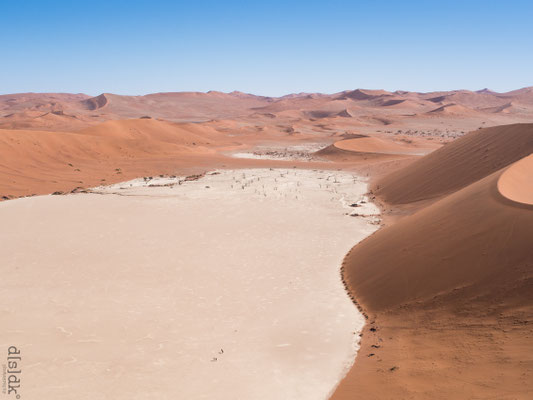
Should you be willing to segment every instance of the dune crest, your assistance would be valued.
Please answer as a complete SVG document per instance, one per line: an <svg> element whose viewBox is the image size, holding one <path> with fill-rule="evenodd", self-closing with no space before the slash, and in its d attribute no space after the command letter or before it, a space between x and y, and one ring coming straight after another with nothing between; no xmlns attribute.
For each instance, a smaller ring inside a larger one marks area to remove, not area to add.
<svg viewBox="0 0 533 400"><path fill-rule="evenodd" d="M455 114L466 115L471 114L476 112L476 111L465 106L453 103L449 103L451 104L446 104L440 107L430 111L429 114L434 113L444 113Z"/></svg>
<svg viewBox="0 0 533 400"><path fill-rule="evenodd" d="M418 143L404 141L402 142L389 139L374 137L360 137L339 141L334 143L334 146L340 149L349 151L365 153L388 154L413 155L424 154L433 150L436 146L428 146L426 143L426 147Z"/></svg>
<svg viewBox="0 0 533 400"><path fill-rule="evenodd" d="M62 132L27 130L8 130L0 129L0 198L71 190L77 187L87 187L96 185L103 181L110 182L157 173L174 173L176 166L191 165L190 157L206 157L214 154L216 148L221 148L231 143L230 139L221 136L211 128L194 124L174 123L149 119L134 119L130 120L110 121L76 132Z"/></svg>
<svg viewBox="0 0 533 400"><path fill-rule="evenodd" d="M533 154L520 160L507 169L500 177L498 181L498 190L503 196L515 202L528 205L533 205Z"/></svg>
<svg viewBox="0 0 533 400"><path fill-rule="evenodd" d="M489 128L472 132L446 145L409 165L378 180L373 188L374 193L390 204L403 204L435 198L458 190L528 155L533 152L533 124L516 124Z"/></svg>

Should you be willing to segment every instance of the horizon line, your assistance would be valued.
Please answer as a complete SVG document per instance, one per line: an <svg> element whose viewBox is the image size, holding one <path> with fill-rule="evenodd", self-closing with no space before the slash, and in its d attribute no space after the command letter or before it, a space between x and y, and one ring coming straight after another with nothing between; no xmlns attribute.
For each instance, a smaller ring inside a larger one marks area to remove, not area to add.
<svg viewBox="0 0 533 400"><path fill-rule="evenodd" d="M109 92L102 92L95 95L82 92L45 91L37 91L0 93L0 96L19 95L29 94L40 95L66 94L77 95L84 95L92 97L96 97L107 94L112 95L132 97L139 97L157 94L183 94L187 93L194 94L207 94L216 93L228 95L235 94L243 94L257 97L274 98L281 98L293 95L320 95L329 96L342 93L358 91L381 91L393 94L402 92L407 93L426 94L444 92L468 92L477 93L484 92L499 95L525 89L532 89L533 85L529 86L525 86L501 92L495 91L487 87L475 90L467 89L453 89L443 90L421 91L414 91L402 89L397 89L393 91L384 89L357 88L353 89L347 89L331 93L312 91L292 92L277 96L272 96L252 93L239 90L228 91L228 92L218 90L198 91L192 91L188 90L180 91L162 91L148 92L141 94L128 94Z"/></svg>

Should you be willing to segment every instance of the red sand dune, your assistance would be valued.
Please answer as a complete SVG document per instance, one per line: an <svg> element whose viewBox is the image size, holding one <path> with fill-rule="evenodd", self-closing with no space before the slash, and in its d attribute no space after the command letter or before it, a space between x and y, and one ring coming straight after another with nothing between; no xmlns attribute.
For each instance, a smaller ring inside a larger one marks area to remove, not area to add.
<svg viewBox="0 0 533 400"><path fill-rule="evenodd" d="M146 119L109 121L76 133L26 130L0 130L0 196L15 196L48 193L60 190L71 190L77 186L88 187L102 183L128 179L148 173L166 173L173 172L177 166L192 165L190 157L205 157L214 153L214 148L223 146L229 142L211 128L186 124L179 124Z"/></svg>
<svg viewBox="0 0 533 400"><path fill-rule="evenodd" d="M358 151L351 148L349 149L341 148L345 146L337 146L337 142L314 153L316 156L335 162L354 162L363 165L367 164L369 165L376 162L380 163L389 160L406 160L414 156L391 152L376 152Z"/></svg>
<svg viewBox="0 0 533 400"><path fill-rule="evenodd" d="M219 141L227 142L227 140L212 128L202 125L182 123L181 124L151 119L132 119L128 120L108 121L98 125L81 130L79 133L86 135L97 136L109 139L111 138L130 141L137 141L150 142L154 141L186 146L197 146L213 144L214 146Z"/></svg>
<svg viewBox="0 0 533 400"><path fill-rule="evenodd" d="M194 92L172 92L168 93L156 93L143 96L125 96L106 93L84 101L84 106L90 110L116 115L115 119L122 118L138 118L144 115L172 120L174 119L207 120L215 118L234 117L248 113L248 109L265 105L270 102L270 98L260 96L248 95L238 92L229 93L213 92L204 93Z"/></svg>
<svg viewBox="0 0 533 400"><path fill-rule="evenodd" d="M337 97L339 99L363 100L368 100L384 96L392 96L392 93L388 92L384 90L375 90L361 89L357 89L352 91L345 91L340 93Z"/></svg>
<svg viewBox="0 0 533 400"><path fill-rule="evenodd" d="M441 147L440 143L436 143L420 138L403 138L396 136L394 138L386 137L374 137L358 134L347 134L348 139L339 141L316 152L316 156L338 163L347 164L352 168L356 168L360 173L365 175L380 176L387 173L391 170L402 168L421 156L436 148Z"/></svg>
<svg viewBox="0 0 533 400"><path fill-rule="evenodd" d="M427 114L436 114L441 113L450 114L463 115L463 116L475 114L476 110L458 104L450 103L451 104L446 104L442 106L432 110Z"/></svg>
<svg viewBox="0 0 533 400"><path fill-rule="evenodd" d="M531 156L507 168L497 171L391 226L382 229L353 248L344 261L343 274L347 287L369 319L362 341L362 346L353 368L335 392L332 399L459 399L474 398L529 399L533 391L533 363L530 350L533 337L533 250L533 187L530 183L533 178L533 160ZM450 156L455 156L450 149L455 149L473 168L483 157L472 160L464 147L466 138L458 146L441 149ZM500 127L501 132L530 131L530 126ZM437 163L441 158L430 155L424 158ZM422 160L411 165L421 168L428 165ZM410 183L416 186L418 174L410 177ZM507 140L500 143L506 153ZM485 136L483 131L469 137ZM479 166L476 171L488 171ZM410 191L407 184L403 191Z"/></svg>
<svg viewBox="0 0 533 400"><path fill-rule="evenodd" d="M454 90L456 91L427 93L420 96L423 98L434 103L441 104L451 103L458 104L471 108L489 107L499 105L504 101L499 93L493 92L488 90L475 92L464 90Z"/></svg>
<svg viewBox="0 0 533 400"><path fill-rule="evenodd" d="M520 112L524 113L531 112L531 104L528 105L519 103L519 102L512 101L500 106L483 109L484 112L496 113L509 114L520 113Z"/></svg>
<svg viewBox="0 0 533 400"><path fill-rule="evenodd" d="M339 141L334 143L334 146L340 149L349 151L365 153L394 154L417 155L425 154L438 147L438 145L429 145L427 142L422 145L417 142L412 140L408 141L402 141L373 137L360 137Z"/></svg>
<svg viewBox="0 0 533 400"><path fill-rule="evenodd" d="M353 116L350 111L351 110L344 108L346 109L344 109L336 114L336 116L341 117L348 118L352 118Z"/></svg>
<svg viewBox="0 0 533 400"><path fill-rule="evenodd" d="M411 130L419 134L432 135L439 141L460 136L465 132L480 127L533 121L533 92L530 87L508 93L459 91L424 93L401 91L392 93L381 90L352 90L331 94L305 93L276 97L257 96L238 92L227 93L215 92L179 92L157 93L140 96L128 96L106 93L91 97L83 94L27 93L0 96L0 129L28 129L58 131L71 131L98 124L105 121L138 118L145 116L177 122L203 122L223 119L269 126L274 118L292 125L298 122L302 132L311 132L326 124L333 130L342 134L356 128L360 133L370 134L385 127L388 133ZM512 102L515 106L507 107Z"/></svg>
<svg viewBox="0 0 533 400"><path fill-rule="evenodd" d="M533 124L516 124L512 125L484 129L472 132L448 144L402 169L392 173L378 180L373 189L374 193L390 204L403 204L433 198L453 192L474 182L528 155L533 152Z"/></svg>
<svg viewBox="0 0 533 400"><path fill-rule="evenodd" d="M192 174L215 168L227 166L256 166L269 167L275 165L287 167L287 161L236 159L224 154L233 150L252 147L255 143L300 144L324 139L316 135L294 134L285 126L270 126L257 130L254 126L243 129L242 124L234 121L224 121L208 123L177 123L160 120L143 118L127 120L112 120L74 132L0 129L0 200L35 194L46 194L58 191L70 191L78 187L84 188L117 182L144 176L166 174ZM307 167L317 167L317 162L293 161L292 166L304 162Z"/></svg>

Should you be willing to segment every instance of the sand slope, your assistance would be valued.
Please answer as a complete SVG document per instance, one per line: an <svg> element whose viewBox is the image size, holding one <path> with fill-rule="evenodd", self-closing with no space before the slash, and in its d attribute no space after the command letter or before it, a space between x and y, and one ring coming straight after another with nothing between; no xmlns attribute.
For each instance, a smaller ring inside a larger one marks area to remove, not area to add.
<svg viewBox="0 0 533 400"><path fill-rule="evenodd" d="M148 119L136 119L134 120L111 121L76 132L58 132L27 130L0 130L0 196L15 196L48 193L59 190L70 190L79 186L87 187L96 185L104 181L111 182L150 173L170 173L176 166L187 164L187 157L199 156L206 157L213 153L213 148L229 142L208 127L199 127L189 124L178 124Z"/></svg>
<svg viewBox="0 0 533 400"><path fill-rule="evenodd" d="M353 399L356 393L362 398L377 399L467 399L474 398L529 399L533 393L533 362L530 351L533 334L533 223L532 156L506 168L502 169L375 234L352 249L344 262L344 276L349 289L369 318L363 339L363 344L354 367L336 391L332 399ZM510 133L524 132L517 126L508 128Z"/></svg>
<svg viewBox="0 0 533 400"><path fill-rule="evenodd" d="M427 142L422 145L419 143L413 143L413 141L403 141L387 139L375 137L359 137L356 138L344 140L334 143L334 146L340 149L354 152L365 153L412 155L424 155L439 147L436 145L431 145Z"/></svg>
<svg viewBox="0 0 533 400"><path fill-rule="evenodd" d="M223 140L220 134L210 127L184 123L180 124L160 120L142 119L137 119L110 121L79 131L80 134L131 141L138 141L147 144L155 142L161 142L187 146L215 145L217 140Z"/></svg>
<svg viewBox="0 0 533 400"><path fill-rule="evenodd" d="M448 144L402 169L394 172L378 180L374 186L373 191L387 202L393 204L403 204L436 197L455 191L472 183L526 156L533 152L533 124L515 124L484 129L473 132Z"/></svg>

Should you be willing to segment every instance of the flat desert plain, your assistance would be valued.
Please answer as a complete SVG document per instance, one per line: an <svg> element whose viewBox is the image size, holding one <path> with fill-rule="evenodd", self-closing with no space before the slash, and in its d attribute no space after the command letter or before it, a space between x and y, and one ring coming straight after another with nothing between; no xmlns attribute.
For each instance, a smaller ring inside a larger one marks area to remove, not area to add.
<svg viewBox="0 0 533 400"><path fill-rule="evenodd" d="M24 351L24 394L30 398L79 399L115 398L200 399L325 399L353 362L364 320L346 294L339 273L340 262L351 246L377 229L378 209L366 200L367 183L351 173L323 170L243 169L216 171L193 181L177 178L140 179L67 196L41 196L0 203L0 219L11 228L0 233L0 240L9 252L2 252L0 262L9 281L2 286L2 344L17 343ZM51 385L50 376L62 377Z"/></svg>

